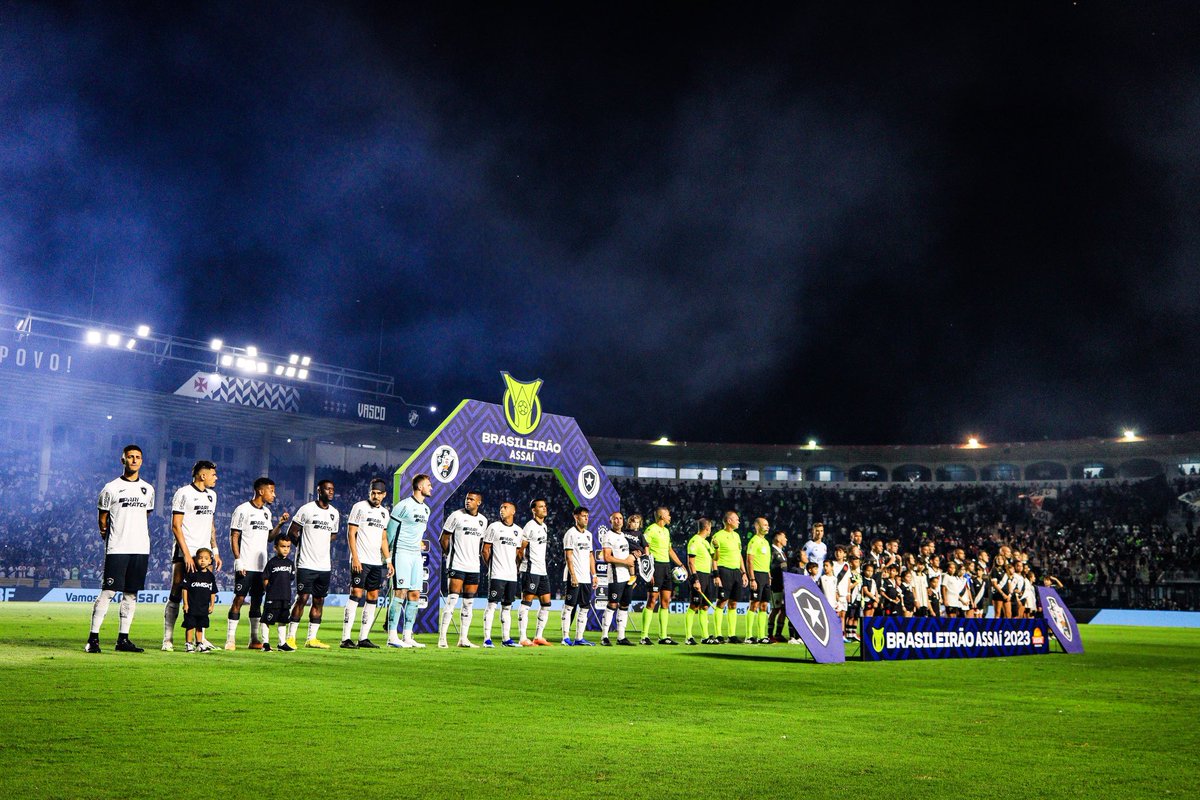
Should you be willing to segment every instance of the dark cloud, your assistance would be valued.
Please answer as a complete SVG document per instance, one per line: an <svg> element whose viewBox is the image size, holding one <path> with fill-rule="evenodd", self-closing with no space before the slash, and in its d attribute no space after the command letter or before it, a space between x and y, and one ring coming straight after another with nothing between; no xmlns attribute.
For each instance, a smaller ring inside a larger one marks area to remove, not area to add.
<svg viewBox="0 0 1200 800"><path fill-rule="evenodd" d="M1174 8L1058 6L1032 12L879 8L796 10L769 19L722 6L656 7L585 16L580 9L419 11L395 6L300 4L255 7L208 5L151 13L6 7L0 34L0 254L4 301L111 319L155 313L154 327L200 338L215 335L277 351L304 348L322 360L395 374L402 394L448 405L462 396L495 397L499 370L546 378L546 406L574 414L595 433L724 440L947 441L973 431L995 439L1102 435L1125 423L1160 430L1194 429L1196 324L1200 100L1196 16Z"/></svg>

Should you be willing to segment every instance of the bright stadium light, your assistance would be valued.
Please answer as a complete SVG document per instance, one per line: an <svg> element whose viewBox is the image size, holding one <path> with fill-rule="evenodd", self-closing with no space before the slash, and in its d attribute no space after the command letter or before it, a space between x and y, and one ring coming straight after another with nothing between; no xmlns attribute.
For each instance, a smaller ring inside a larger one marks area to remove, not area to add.
<svg viewBox="0 0 1200 800"><path fill-rule="evenodd" d="M111 347L116 347L120 346L122 337L116 333L108 333L105 339L106 344Z"/></svg>
<svg viewBox="0 0 1200 800"><path fill-rule="evenodd" d="M137 339L131 338L126 342L126 349L131 350L135 349L137 343Z"/></svg>
<svg viewBox="0 0 1200 800"><path fill-rule="evenodd" d="M814 450L819 448L818 441L814 439L808 439L806 446L807 449Z"/></svg>
<svg viewBox="0 0 1200 800"><path fill-rule="evenodd" d="M149 336L151 331L150 326L143 324L137 327L136 331L136 335L140 338L145 338Z"/></svg>
<svg viewBox="0 0 1200 800"><path fill-rule="evenodd" d="M430 406L429 409L430 413L436 413L438 407L434 406Z"/></svg>
<svg viewBox="0 0 1200 800"><path fill-rule="evenodd" d="M1138 435L1136 430L1132 429L1124 429L1121 441L1124 442L1139 442L1143 439Z"/></svg>
<svg viewBox="0 0 1200 800"><path fill-rule="evenodd" d="M102 333L98 330L88 330L85 336L86 343L92 345L99 345L102 341Z"/></svg>
<svg viewBox="0 0 1200 800"><path fill-rule="evenodd" d="M226 354L221 357L220 362L222 366L228 367L232 365L234 360L233 356Z"/></svg>
<svg viewBox="0 0 1200 800"><path fill-rule="evenodd" d="M287 378L294 378L296 375L296 367L288 367L285 372Z"/></svg>
<svg viewBox="0 0 1200 800"><path fill-rule="evenodd" d="M266 374L269 369L269 365L265 362L261 361L256 364L257 373L262 374Z"/></svg>
<svg viewBox="0 0 1200 800"><path fill-rule="evenodd" d="M294 365L298 363L300 359L299 355L295 354L291 354L289 357L288 362L290 365Z"/></svg>
<svg viewBox="0 0 1200 800"><path fill-rule="evenodd" d="M301 358L300 362L301 366L308 367L311 363L311 357L306 355Z"/></svg>
<svg viewBox="0 0 1200 800"><path fill-rule="evenodd" d="M210 343L210 349L214 351L219 351L223 348L224 344L222 339L218 338L213 338Z"/></svg>
<svg viewBox="0 0 1200 800"><path fill-rule="evenodd" d="M980 449L984 446L980 442L980 440L976 437L973 436L968 438L965 448L970 449Z"/></svg>
<svg viewBox="0 0 1200 800"><path fill-rule="evenodd" d="M307 380L309 374L307 369L300 369L297 373L298 379L303 380Z"/></svg>
<svg viewBox="0 0 1200 800"><path fill-rule="evenodd" d="M653 445L660 446L672 446L673 444L666 435L662 435L658 440L652 442Z"/></svg>
<svg viewBox="0 0 1200 800"><path fill-rule="evenodd" d="M276 365L274 369L274 375L279 376L283 376L285 368L281 365Z"/></svg>
<svg viewBox="0 0 1200 800"><path fill-rule="evenodd" d="M250 357L255 359L258 355L258 351L256 346L251 345L246 347L246 354Z"/></svg>
<svg viewBox="0 0 1200 800"><path fill-rule="evenodd" d="M244 357L238 357L235 362L238 369L245 370L253 370L255 361L253 359Z"/></svg>

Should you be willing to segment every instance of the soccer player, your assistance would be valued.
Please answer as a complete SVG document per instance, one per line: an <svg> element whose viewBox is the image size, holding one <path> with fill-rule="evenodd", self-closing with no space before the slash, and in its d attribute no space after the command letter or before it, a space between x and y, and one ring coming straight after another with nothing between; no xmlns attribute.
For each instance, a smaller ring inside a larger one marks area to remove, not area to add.
<svg viewBox="0 0 1200 800"><path fill-rule="evenodd" d="M234 597L227 615L227 634L224 650L236 649L236 633L246 596L250 595L250 649L263 649L259 638L259 627L263 594L263 572L268 559L268 540L276 538L282 525L290 518L286 511L282 513L278 523L273 526L270 506L276 499L275 482L266 477L259 477L253 484L253 497L235 508L230 525L230 537L231 551L234 557Z"/></svg>
<svg viewBox="0 0 1200 800"><path fill-rule="evenodd" d="M182 595L186 644L186 652L208 652L216 648L206 638L205 631L209 624L217 593L216 580L210 569L212 565L212 553L206 548L199 548L195 555L195 570L189 572L184 581Z"/></svg>
<svg viewBox="0 0 1200 800"><path fill-rule="evenodd" d="M162 650L173 651L173 630L178 617L184 575L196 570L194 555L201 548L210 549L217 572L221 569L222 563L217 547L215 523L216 495L213 489L217 480L216 466L212 461L200 460L195 463L192 470L192 481L175 492L172 503L172 531L175 541L171 590L164 611L164 631Z"/></svg>
<svg viewBox="0 0 1200 800"><path fill-rule="evenodd" d="M551 642L544 638L544 632L548 621L551 596L546 560L548 539L548 532L545 522L548 512L547 501L543 498L536 498L529 503L532 519L527 522L522 531L522 543L519 558L521 565L522 600L519 612L520 645L525 646L551 646ZM535 636L531 641L527 636L529 611L536 596L539 601Z"/></svg>
<svg viewBox="0 0 1200 800"><path fill-rule="evenodd" d="M155 507L154 487L139 478L144 455L137 444L129 444L123 448L121 459L122 475L106 484L101 491L97 502L99 534L105 545L104 573L102 587L93 606L90 631L84 650L89 653L100 653L99 632L109 605L118 593L122 594L119 610L119 628L115 650L122 652L144 652L128 638L136 608L137 592L144 588L150 548L148 517Z"/></svg>
<svg viewBox="0 0 1200 800"><path fill-rule="evenodd" d="M430 511L426 501L432 494L432 482L427 474L416 474L412 480L412 494L393 506L387 530L394 566L394 591L388 608L388 646L409 649L423 649L425 645L415 640L413 633L423 581L422 550ZM403 618L403 637L396 635L401 614Z"/></svg>
<svg viewBox="0 0 1200 800"><path fill-rule="evenodd" d="M602 560L611 565L607 607L602 619L601 646L612 646L609 631L615 614L617 624L617 646L634 646L626 637L626 628L633 587L632 580L636 559L631 555L629 539L623 531L624 521L622 513L618 511L610 515L610 529L601 536Z"/></svg>
<svg viewBox="0 0 1200 800"><path fill-rule="evenodd" d="M295 568L289 556L291 549L291 540L281 536L274 540L275 555L265 564L263 580L265 599L260 634L264 651L270 651L269 628L274 623L278 628L278 641L279 649L286 652L295 650L287 641L292 596L292 586L295 579Z"/></svg>
<svg viewBox="0 0 1200 800"><path fill-rule="evenodd" d="M444 524L440 542L448 567L448 595L440 613L438 648L447 648L447 634L454 610L461 596L463 605L460 615L458 647L476 647L469 641L469 633L473 612L473 605L479 584L481 543L487 527L487 518L478 512L483 497L478 491L468 491L464 501L464 508L453 512Z"/></svg>
<svg viewBox="0 0 1200 800"><path fill-rule="evenodd" d="M670 511L665 507L658 507L655 511L655 522L645 528L642 537L654 562L654 572L651 585L648 590L646 604L643 610L643 633L642 644L651 644L650 633L650 620L656 609L660 635L658 643L665 645L677 645L669 635L669 608L673 592L674 580L671 566L682 567L682 562L671 546L668 526L671 521Z"/></svg>
<svg viewBox="0 0 1200 800"><path fill-rule="evenodd" d="M518 643L511 639L511 605L517 599L519 587L517 567L519 551L523 536L522 529L513 522L516 509L514 504L507 501L501 504L499 511L500 519L489 526L483 538L482 559L488 565L489 583L488 603L484 620L484 648L493 648L491 633L496 606L500 606L502 642L504 647L517 647Z"/></svg>
<svg viewBox="0 0 1200 800"><path fill-rule="evenodd" d="M713 558L715 551L710 541L712 522L704 517L698 521L697 532L689 539L686 550L688 561L690 596L689 608L685 614L685 642L688 646L697 644L693 634L695 619L699 617L703 636L701 644L714 644L715 640L710 636L709 617L709 608L716 593L713 575Z"/></svg>
<svg viewBox="0 0 1200 800"><path fill-rule="evenodd" d="M341 647L347 649L379 649L368 637L377 611L378 593L384 581L384 563L390 580L393 571L386 536L388 511L381 506L387 495L387 484L380 477L371 480L367 500L357 502L352 508L348 519L347 528L351 573L351 588L344 614ZM355 608L362 606L360 633L357 641L351 638L355 615Z"/></svg>
<svg viewBox="0 0 1200 800"><path fill-rule="evenodd" d="M824 523L817 522L812 525L812 532L810 540L805 543L801 552L801 564L806 566L810 562L816 562L819 575L822 570L821 566L827 556L827 545L823 542L824 532Z"/></svg>
<svg viewBox="0 0 1200 800"><path fill-rule="evenodd" d="M296 634L304 608L311 601L305 647L319 649L330 649L317 638L323 615L323 605L329 590L331 570L331 546L340 526L340 513L331 505L335 495L334 481L324 479L317 483L317 498L298 509L285 536L299 545L296 561L296 597L289 624L288 645L296 649Z"/></svg>
<svg viewBox="0 0 1200 800"><path fill-rule="evenodd" d="M742 557L741 539L737 529L740 524L740 517L735 511L727 511L724 516L724 527L711 537L717 564L718 610L716 614L716 639L718 643L739 642L736 634L738 603L748 582Z"/></svg>
<svg viewBox="0 0 1200 800"><path fill-rule="evenodd" d="M770 598L770 573L771 547L766 537L769 532L769 523L764 517L757 517L754 522L753 534L747 542L745 551L744 564L745 574L749 575L749 599L747 643L754 644L769 644L770 640L767 635L768 602Z"/></svg>
<svg viewBox="0 0 1200 800"><path fill-rule="evenodd" d="M574 510L574 526L564 533L563 546L568 576L568 587L565 594L561 620L562 644L569 646L595 646L584 638L593 591L597 584L597 578L592 533L588 530L589 510L581 506ZM575 625L576 635L573 640L570 636L570 620L576 608L580 611Z"/></svg>

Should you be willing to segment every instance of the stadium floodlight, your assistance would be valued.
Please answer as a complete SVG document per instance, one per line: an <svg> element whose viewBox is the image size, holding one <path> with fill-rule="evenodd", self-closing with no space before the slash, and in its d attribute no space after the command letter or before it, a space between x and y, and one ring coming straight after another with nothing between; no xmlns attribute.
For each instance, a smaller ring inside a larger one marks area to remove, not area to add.
<svg viewBox="0 0 1200 800"><path fill-rule="evenodd" d="M102 341L102 333L98 330L88 330L85 336L85 343L92 345L99 345Z"/></svg>
<svg viewBox="0 0 1200 800"><path fill-rule="evenodd" d="M246 354L250 357L255 359L258 355L258 351L256 346L251 345L246 347Z"/></svg>
<svg viewBox="0 0 1200 800"><path fill-rule="evenodd" d="M135 349L138 340L134 338L130 338L126 344L126 349L131 350Z"/></svg>
<svg viewBox="0 0 1200 800"><path fill-rule="evenodd" d="M295 367L289 367L285 371L286 377L291 378L295 377L297 371Z"/></svg>
<svg viewBox="0 0 1200 800"><path fill-rule="evenodd" d="M113 415L111 414L107 414L106 417L106 419L111 421L113 419Z"/></svg>
<svg viewBox="0 0 1200 800"><path fill-rule="evenodd" d="M148 325L142 324L137 327L136 331L136 335L140 338L147 338L150 334L151 330Z"/></svg>
<svg viewBox="0 0 1200 800"><path fill-rule="evenodd" d="M219 351L223 348L224 344L222 339L218 338L213 338L210 343L210 349L214 351Z"/></svg>
<svg viewBox="0 0 1200 800"><path fill-rule="evenodd" d="M818 449L818 444L817 440L813 439L808 439L806 447L810 449Z"/></svg>
<svg viewBox="0 0 1200 800"><path fill-rule="evenodd" d="M227 354L222 356L220 360L221 366L228 367L232 365L234 360L232 356Z"/></svg>
<svg viewBox="0 0 1200 800"><path fill-rule="evenodd" d="M965 446L969 449L980 449L982 446L978 438L976 437L969 437Z"/></svg>
<svg viewBox="0 0 1200 800"><path fill-rule="evenodd" d="M291 354L289 357L288 362L290 365L294 365L298 363L300 359L299 355L295 354Z"/></svg>
<svg viewBox="0 0 1200 800"><path fill-rule="evenodd" d="M658 446L672 446L673 444L665 434L657 440L651 443Z"/></svg>
<svg viewBox="0 0 1200 800"><path fill-rule="evenodd" d="M109 333L106 337L105 341L108 346L112 347L116 347L120 346L122 337L116 333Z"/></svg>
<svg viewBox="0 0 1200 800"><path fill-rule="evenodd" d="M307 369L298 369L297 376L299 380L307 380L309 374Z"/></svg>
<svg viewBox="0 0 1200 800"><path fill-rule="evenodd" d="M1137 435L1135 431L1131 429L1127 429L1123 431L1123 437L1127 440L1131 440L1135 439Z"/></svg>
<svg viewBox="0 0 1200 800"><path fill-rule="evenodd" d="M235 362L238 369L245 370L253 370L255 361L253 359L244 357L238 357Z"/></svg>
<svg viewBox="0 0 1200 800"><path fill-rule="evenodd" d="M430 413L436 413L438 407L434 406L430 406L429 409Z"/></svg>
<svg viewBox="0 0 1200 800"><path fill-rule="evenodd" d="M311 363L311 357L306 355L301 358L300 362L301 366L308 367Z"/></svg>
<svg viewBox="0 0 1200 800"><path fill-rule="evenodd" d="M285 368L281 365L276 365L274 369L274 375L279 376L283 376Z"/></svg>
<svg viewBox="0 0 1200 800"><path fill-rule="evenodd" d="M269 369L269 365L263 361L259 361L256 365L257 372L260 374L266 374Z"/></svg>

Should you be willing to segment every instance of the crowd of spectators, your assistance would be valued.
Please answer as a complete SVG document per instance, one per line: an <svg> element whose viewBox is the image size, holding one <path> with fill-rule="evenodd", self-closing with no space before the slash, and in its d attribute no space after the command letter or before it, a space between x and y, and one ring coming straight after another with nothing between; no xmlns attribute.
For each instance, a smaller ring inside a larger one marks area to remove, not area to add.
<svg viewBox="0 0 1200 800"><path fill-rule="evenodd" d="M854 489L817 487L782 489L731 488L714 482L614 479L626 515L637 511L649 520L656 506L667 506L673 512L672 539L680 555L701 516L718 521L726 509L736 509L744 522L763 515L774 529L789 532L789 558L795 558L814 522L824 522L828 546L848 542L851 530L861 530L868 545L875 538L899 540L901 552L915 553L928 543L940 554L962 548L972 560L983 550L994 556L1003 545L1027 554L1033 571L1060 579L1072 605L1096 607L1197 607L1200 554L1196 541L1194 513L1176 499L1179 494L1200 487L1200 478L1187 477L1169 481L1161 477L1137 482L1093 481L1057 486L1035 505L1036 486L1003 484L899 485ZM61 470L51 474L45 494L39 498L37 463L14 451L0 469L0 582L33 581L41 585L98 586L104 547L96 529L95 497L114 471ZM532 497L546 497L550 508L549 525L555 533L572 525L570 501L551 474L507 469L478 470L452 497L434 497L450 511L461 506L467 489L483 492L482 513L493 519L502 500L515 501L522 519ZM170 578L171 537L166 513L173 491L190 480L190 464L170 463L167 496L157 498L159 512L151 517L152 551L147 588L167 588ZM395 468L370 464L353 472L330 468L318 469L317 476L335 481L335 505L346 517L353 502L365 498L371 477L391 475ZM234 507L250 496L251 473L220 469L218 487L218 542L223 555L229 556L228 521ZM334 591L348 587L348 554L344 534L334 542ZM283 496L303 494L285 482L303 477L274 475ZM562 554L551 547L551 578L561 576ZM278 502L274 513L297 510ZM143 476L154 476L154 464L146 464Z"/></svg>

